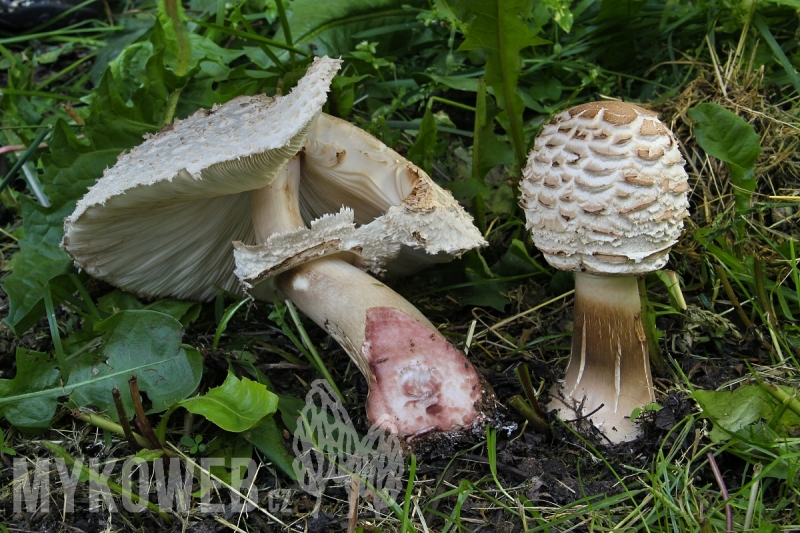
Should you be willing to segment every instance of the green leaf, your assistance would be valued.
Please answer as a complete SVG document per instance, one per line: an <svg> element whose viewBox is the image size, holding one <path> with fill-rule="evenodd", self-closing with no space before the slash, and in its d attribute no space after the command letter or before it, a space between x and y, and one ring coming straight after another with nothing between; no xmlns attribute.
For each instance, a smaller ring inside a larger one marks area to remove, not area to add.
<svg viewBox="0 0 800 533"><path fill-rule="evenodd" d="M468 281L475 284L459 289L459 301L463 305L489 306L503 313L510 300L504 292L508 289L505 283L497 282L485 283L496 277L491 271L482 255L474 249L465 254L463 258L465 275Z"/></svg>
<svg viewBox="0 0 800 533"><path fill-rule="evenodd" d="M98 324L95 329L103 334L103 343L97 353L86 353L75 361L69 371L69 380L65 387L58 380L59 368L52 356L18 349L17 354L17 376L12 380L0 380L0 413L12 424L24 430L36 430L48 427L56 408L59 397L69 396L72 404L80 407L90 405L107 413L114 421L118 419L111 392L113 387L123 392L122 399L128 413L133 414L133 405L128 390L128 380L133 373L137 376L140 390L146 393L152 404L151 412L161 411L182 399L196 389L202 374L202 361L198 351L180 344L182 328L178 321L161 313L143 310L139 311L123 311Z"/></svg>
<svg viewBox="0 0 800 533"><path fill-rule="evenodd" d="M734 186L735 206L737 214L743 214L750 206L750 197L756 186L754 168L755 161L761 152L760 140L753 127L735 113L715 103L703 103L688 110L687 115L697 123L694 129L695 136L700 147L708 154L728 164L731 182Z"/></svg>
<svg viewBox="0 0 800 533"><path fill-rule="evenodd" d="M501 277L507 277L528 274L540 273L551 277L552 273L529 255L524 243L517 239L512 239L511 243L508 249L501 259L497 263L492 266L492 272Z"/></svg>
<svg viewBox="0 0 800 533"><path fill-rule="evenodd" d="M415 20L416 11L403 9L403 5L419 6L423 4L417 0L340 0L333 2L321 2L317 0L294 0L290 5L289 27L295 46L304 49L312 44L315 55L339 56L352 51L354 47L352 36L370 29L379 28ZM392 50L392 44L397 42L398 46L407 45L397 38L399 34L384 36L381 44ZM282 28L276 35L275 39L279 41L284 40Z"/></svg>
<svg viewBox="0 0 800 533"><path fill-rule="evenodd" d="M702 103L688 110L687 115L693 120L697 122L694 131L698 143L704 151L722 161L746 169L752 168L756 159L761 154L760 140L753 127L735 113L715 103Z"/></svg>
<svg viewBox="0 0 800 533"><path fill-rule="evenodd" d="M547 43L543 39L536 37L524 20L531 8L532 0L458 0L467 11L471 19L464 31L466 38L459 48L458 51L483 50L488 54L485 69L487 84L492 87L499 106L505 112L503 118L514 149L519 167L525 166L526 154L521 121L524 105L522 98L517 93L517 85L522 65L521 50L527 47Z"/></svg>
<svg viewBox="0 0 800 533"><path fill-rule="evenodd" d="M91 404L106 412L114 421L119 420L110 391L116 387L121 393L122 402L130 416L134 413L133 405L129 392L128 381L131 375L136 375L140 391L146 392L152 406L149 412L160 412L185 398L197 388L202 374L201 356L196 350L181 344L183 329L181 323L174 318L159 312L146 310L129 310L120 312L94 326L95 330L103 334L103 344L98 353L87 353L80 357L77 367L71 370L67 390L71 391L71 401L80 406Z"/></svg>
<svg viewBox="0 0 800 533"><path fill-rule="evenodd" d="M333 80L331 86L331 96L328 103L331 107L331 114L344 119L351 113L355 98L355 88L356 84L369 76L365 75L349 77L337 75Z"/></svg>
<svg viewBox="0 0 800 533"><path fill-rule="evenodd" d="M123 15L117 19L117 26L123 25L125 29L114 33L113 36L104 41L104 45L99 51L97 56L90 69L89 74L93 86L97 86L111 61L117 57L125 49L139 40L150 31L153 25L153 21L152 17L141 17L134 14Z"/></svg>
<svg viewBox="0 0 800 533"><path fill-rule="evenodd" d="M85 121L84 134L91 140L93 151L106 150L113 155L111 166L116 162L116 156L122 151L141 144L144 134L157 132L161 126L167 105L169 94L182 83L163 66L163 51L154 45L154 53L146 62L145 71L138 73L142 83L134 92L129 101L123 100L116 90L117 82L110 71L106 72L94 94L91 110ZM85 178L96 179L101 176L102 172L97 175L89 175ZM160 33L154 30L154 38Z"/></svg>
<svg viewBox="0 0 800 533"><path fill-rule="evenodd" d="M489 198L493 191L481 181L469 177L464 181L455 181L447 184L447 187L459 201L463 201L472 199L478 197L485 199Z"/></svg>
<svg viewBox="0 0 800 533"><path fill-rule="evenodd" d="M227 328L228 323L239 309L251 299L246 297L245 297L229 306L225 311L220 320L220 322L215 332L212 344L212 349L216 350L221 336Z"/></svg>
<svg viewBox="0 0 800 533"><path fill-rule="evenodd" d="M105 295L98 298L98 309L109 314L113 314L125 310L148 310L155 311L169 315L180 321L185 327L197 318L201 306L197 303L172 299L167 299L159 300L148 305L142 304L134 295L118 289L115 290Z"/></svg>
<svg viewBox="0 0 800 533"><path fill-rule="evenodd" d="M44 313L43 295L45 287L53 278L72 271L72 261L59 247L62 231L63 218L72 212L74 205L70 204L57 208L45 209L25 197L21 198L25 237L19 240L19 250L6 267L12 272L2 279L3 290L8 294L10 308L5 320L15 335L20 336L37 322Z"/></svg>
<svg viewBox="0 0 800 533"><path fill-rule="evenodd" d="M542 2L550 12L554 20L564 32L569 33L572 27L574 21L574 17L569 8L570 6L571 0L542 0ZM619 2L619 0L614 1Z"/></svg>
<svg viewBox="0 0 800 533"><path fill-rule="evenodd" d="M146 63L153 54L153 44L149 41L132 44L121 51L121 52L109 65L110 71L112 76L116 82L115 85L119 94L123 101L129 102L135 91L147 81L143 74L146 68Z"/></svg>
<svg viewBox="0 0 800 533"><path fill-rule="evenodd" d="M486 93L485 82L481 78L478 85L478 95L476 101L476 116L475 133L473 144L473 178L483 184L484 179L491 169L500 164L511 164L513 160L513 155L507 143L500 140L494 130L495 123L494 119L500 112L493 98Z"/></svg>
<svg viewBox="0 0 800 533"><path fill-rule="evenodd" d="M786 55L780 43L777 42L764 19L758 13L754 12L753 17L753 22L770 48L774 55L776 60L780 63L789 79L794 86L796 91L800 91L800 76L792 62ZM790 6L796 9L800 9L800 1L796 0L779 0L777 4Z"/></svg>
<svg viewBox="0 0 800 533"><path fill-rule="evenodd" d="M712 420L715 424L709 436L713 442L722 442L730 439L731 435L763 419L772 421L775 416L779 413L780 405L770 394L757 385L744 385L730 392L726 391L695 391L693 396L703 410L703 414ZM785 431L800 428L800 417L788 410L781 412L777 422ZM785 387L780 387L791 394L797 392Z"/></svg>
<svg viewBox="0 0 800 533"><path fill-rule="evenodd" d="M217 436L208 444L207 449L207 456L224 460L224 465L211 465L211 474L219 478L225 483L231 484L231 475L235 466L234 459L240 461L243 459L250 459L253 455L253 446L240 434L236 434L224 432L218 432ZM194 442L188 439L191 443L190 447L200 451L206 446L197 441L198 436L202 441L202 436L197 435ZM246 474L246 463L243 465L239 463L241 470L237 473L237 477L241 480ZM196 497L202 497L200 492Z"/></svg>
<svg viewBox="0 0 800 533"><path fill-rule="evenodd" d="M19 429L29 431L46 429L49 425L57 406L56 398L65 393L64 389L58 386L60 371L55 358L47 354L17 348L16 355L17 374L15 378L10 380L0 380L0 416L5 417L8 422ZM47 391L44 395L40 391Z"/></svg>
<svg viewBox="0 0 800 533"><path fill-rule="evenodd" d="M270 417L244 433L244 437L260 451L278 468L293 480L297 480L292 464L294 458L285 448L283 442L283 433L278 427L274 419Z"/></svg>
<svg viewBox="0 0 800 533"><path fill-rule="evenodd" d="M70 127L62 119L56 122L49 142L50 154L43 157L44 173L41 181L53 207L47 209L23 200L23 221L26 237L20 243L20 249L10 267L17 271L3 279L3 288L9 295L9 311L6 322L15 334L19 335L33 325L43 313L42 297L44 288L55 276L72 271L71 260L58 246L63 234L63 218L71 213L76 202L102 174L104 169L113 165L119 153L141 143L143 134L157 131L163 119L169 94L184 82L164 67L163 54L163 33L157 24L152 32L153 52L147 60L140 58L125 69L117 69L118 76L124 74L125 80L114 79L114 69L107 70L92 96L90 108L84 127L85 141L78 140ZM127 99L120 95L118 85L126 86L131 78L140 83ZM143 62L144 70L134 74L129 71ZM147 51L151 48L135 46Z"/></svg>
<svg viewBox="0 0 800 533"><path fill-rule="evenodd" d="M423 169L426 173L431 174L431 168L434 159L442 154L447 146L443 143L439 143L437 137L437 124L434 116L430 108L426 108L425 114L422 119L417 137L407 154L409 159Z"/></svg>
<svg viewBox="0 0 800 533"><path fill-rule="evenodd" d="M110 314L125 310L139 310L144 307L134 295L118 289L113 290L113 291L102 296L97 299L97 306L100 311Z"/></svg>
<svg viewBox="0 0 800 533"><path fill-rule="evenodd" d="M101 176L105 168L113 165L122 147L115 149L107 148L100 150L85 141L79 139L66 122L59 120L54 127L49 143L50 153L43 157L44 173L41 179L46 192L53 206L60 208L71 202L75 202L85 194L89 186L93 185L97 178Z"/></svg>
<svg viewBox="0 0 800 533"><path fill-rule="evenodd" d="M594 22L596 23L606 21L615 21L622 20L626 21L638 14L645 6L647 0L603 0L601 4L599 13Z"/></svg>
<svg viewBox="0 0 800 533"><path fill-rule="evenodd" d="M289 432L293 434L296 430L298 418L306 404L304 400L291 396L281 396L280 398L278 410L282 421Z"/></svg>
<svg viewBox="0 0 800 533"><path fill-rule="evenodd" d="M160 0L158 4L158 21L163 31L166 45L164 59L166 65L179 76L185 76L192 67L193 51L190 35L186 30L185 25L186 19L182 3L178 0Z"/></svg>
<svg viewBox="0 0 800 533"><path fill-rule="evenodd" d="M421 73L416 76L421 77L420 84L422 84L422 80L429 78L435 82L443 85L451 89L470 92L474 92L478 91L478 79L473 77L470 78L458 76L443 76L432 73Z"/></svg>
<svg viewBox="0 0 800 533"><path fill-rule="evenodd" d="M12 456L16 456L16 451L12 448L8 447L7 443L6 443L4 431L0 428L0 454L7 454Z"/></svg>
<svg viewBox="0 0 800 533"><path fill-rule="evenodd" d="M180 405L195 414L199 414L226 431L241 432L253 427L264 417L272 414L277 410L278 402L278 396L267 390L266 386L246 378L239 379L230 372L224 383L218 387L209 390L205 395L195 397L182 401Z"/></svg>
<svg viewBox="0 0 800 533"><path fill-rule="evenodd" d="M75 201L80 198L102 173L106 167L113 165L121 148L117 150L98 150L79 140L64 121L59 120L56 124L49 142L51 153L43 157L45 172L42 178L44 189L52 204L51 208L44 208L22 197L22 213L25 236L19 243L20 249L9 266L13 273L3 279L3 288L9 295L9 311L6 322L15 334L19 336L32 326L43 314L42 300L44 287L55 277L72 271L72 260L59 246L63 233L63 219L74 211Z"/></svg>

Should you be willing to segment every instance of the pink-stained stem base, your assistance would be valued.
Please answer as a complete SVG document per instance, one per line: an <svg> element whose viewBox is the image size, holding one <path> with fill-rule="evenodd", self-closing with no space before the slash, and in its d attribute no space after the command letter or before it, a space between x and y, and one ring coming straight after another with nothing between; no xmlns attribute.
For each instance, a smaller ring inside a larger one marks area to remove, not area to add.
<svg viewBox="0 0 800 533"><path fill-rule="evenodd" d="M344 348L369 382L370 390L367 403L367 414L370 421L410 441L423 435L464 432L484 423L487 401L493 397L463 353L451 345L415 307L387 286L343 260L333 257L325 257L299 266L277 277L277 285L306 315L323 328Z"/></svg>
<svg viewBox="0 0 800 533"><path fill-rule="evenodd" d="M367 404L367 413L371 422L399 435L414 436L430 432L469 428L475 420L477 414L475 406L482 394L481 383L476 371L460 351L447 342L442 335L429 329L399 310L387 307L378 307L367 310L365 340L363 351L374 378L370 385L370 393Z"/></svg>

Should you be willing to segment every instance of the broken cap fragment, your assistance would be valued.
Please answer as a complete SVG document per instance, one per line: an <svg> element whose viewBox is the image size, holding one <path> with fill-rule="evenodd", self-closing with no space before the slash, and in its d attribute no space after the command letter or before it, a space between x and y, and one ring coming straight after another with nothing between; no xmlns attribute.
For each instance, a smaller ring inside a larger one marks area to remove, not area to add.
<svg viewBox="0 0 800 533"><path fill-rule="evenodd" d="M469 250L486 244L469 215L450 193L439 186L422 170L372 136L348 122L322 114L310 132L300 156L301 178L299 188L300 213L308 226L272 235L262 244L251 246L235 242L236 273L248 289L307 260L314 258L345 253L348 261L365 270L391 277L409 275L435 263L447 262Z"/></svg>
<svg viewBox="0 0 800 533"><path fill-rule="evenodd" d="M341 64L340 59L316 58L296 87L286 96L241 96L210 110L201 110L146 139L144 143L119 157L117 161L78 203L74 213L65 219L65 235L61 246L74 258L76 266L101 279L141 296L170 296L183 299L209 300L217 294L218 288L240 293L240 284L235 275L231 241L254 241L249 195L251 191L268 185L288 160L302 147L305 137L325 102L331 81Z"/></svg>

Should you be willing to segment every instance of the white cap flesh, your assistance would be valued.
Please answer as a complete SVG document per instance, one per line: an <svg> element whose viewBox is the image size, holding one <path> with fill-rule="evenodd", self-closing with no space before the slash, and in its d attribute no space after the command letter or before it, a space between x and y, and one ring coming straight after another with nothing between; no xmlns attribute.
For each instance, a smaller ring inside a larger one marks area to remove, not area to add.
<svg viewBox="0 0 800 533"><path fill-rule="evenodd" d="M564 111L545 126L528 158L521 187L521 201L534 242L550 264L558 269L612 275L636 275L660 269L667 262L669 250L681 234L688 207L687 193L689 186L677 140L654 112L623 102L607 101L589 103Z"/></svg>
<svg viewBox="0 0 800 533"><path fill-rule="evenodd" d="M284 165L302 146L306 135L327 99L327 90L342 61L324 57L317 59L289 95L272 98L264 96L242 96L211 110L201 110L148 138L144 143L119 157L117 162L78 203L74 213L65 220L65 233L62 246L74 259L76 266L101 279L141 296L171 296L184 299L209 300L217 294L217 287L238 293L241 285L235 275L231 241L254 241L248 192L268 185Z"/></svg>

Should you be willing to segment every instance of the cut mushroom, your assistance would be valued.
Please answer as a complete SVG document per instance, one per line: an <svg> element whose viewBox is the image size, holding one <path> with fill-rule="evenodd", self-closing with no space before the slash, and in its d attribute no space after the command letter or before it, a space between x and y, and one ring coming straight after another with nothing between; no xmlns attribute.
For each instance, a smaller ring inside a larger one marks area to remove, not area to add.
<svg viewBox="0 0 800 533"><path fill-rule="evenodd" d="M558 269L576 272L574 323L572 353L563 384L554 388L551 406L563 416L591 414L591 420L613 443L636 439L640 428L629 418L633 410L654 400L646 340L642 324L637 277L662 268L668 259L668 251L681 235L684 218L688 216L687 178L676 138L653 112L624 102L608 102L583 104L559 114L543 129L530 153L521 188L526 217L535 245L542 251L547 261ZM541 176L560 175L561 188L543 188ZM557 165L557 161L576 155L580 158L574 165ZM560 200L552 203L540 201L543 194Z"/></svg>
<svg viewBox="0 0 800 533"><path fill-rule="evenodd" d="M322 115L312 130L300 155L289 163L272 186L282 194L264 192L254 199L253 208L266 214L256 232L259 245L251 246L236 243L237 274L251 293L268 297L276 287L343 346L370 384L367 418L419 447L433 448L444 439L450 446L462 436L478 433L494 416L494 395L462 352L453 347L419 311L384 284L362 272L361 268L384 274L407 274L430 262L440 262L484 242L468 216L447 192L438 187L426 174L373 137L344 121ZM277 217L271 214L283 211L288 215Z"/></svg>
<svg viewBox="0 0 800 533"><path fill-rule="evenodd" d="M321 124L336 124L334 132L360 140L341 149L317 132L319 114L340 61L318 57L294 90L284 97L244 96L208 111L202 110L164 130L126 154L88 192L65 222L64 249L90 274L139 295L209 300L221 289L241 293L231 243L236 242L237 271L254 295L272 299L277 284L306 314L326 328L358 364L372 384L367 411L371 420L414 441L422 435L455 437L480 430L494 407L493 394L463 354L448 344L431 323L408 302L362 270L401 275L423 268L427 263L444 261L485 242L463 209L421 171L384 146L375 153L367 135L351 125L324 116ZM329 163L357 174L362 164L363 187L334 173L333 179L317 178L312 164L305 164L310 177L301 183L301 157L322 159L333 156ZM307 191L308 220L300 216L303 191ZM364 194L348 198L338 181ZM321 216L335 202L335 212ZM383 173L393 167L395 178ZM297 155L306 143L305 155ZM328 188L316 193L318 185Z"/></svg>

